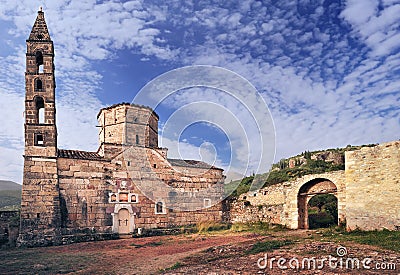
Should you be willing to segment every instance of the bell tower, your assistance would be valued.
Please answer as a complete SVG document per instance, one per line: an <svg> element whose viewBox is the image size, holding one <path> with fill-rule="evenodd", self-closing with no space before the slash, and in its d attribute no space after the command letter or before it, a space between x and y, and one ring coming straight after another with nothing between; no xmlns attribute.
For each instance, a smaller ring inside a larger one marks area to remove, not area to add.
<svg viewBox="0 0 400 275"><path fill-rule="evenodd" d="M53 43L50 37L45 20L43 11L39 10L37 17L31 32L27 41L25 83L26 87L25 106L25 156L37 156L56 157L57 151L57 131L56 127L55 90L54 61L54 50Z"/></svg>
<svg viewBox="0 0 400 275"><path fill-rule="evenodd" d="M21 208L21 220L18 246L40 246L60 243L60 230L61 225L60 202L57 162L57 140L55 96L54 55L53 43L49 34L42 9L40 9L29 37L26 41L27 46L26 59L25 86L25 143L24 168Z"/></svg>

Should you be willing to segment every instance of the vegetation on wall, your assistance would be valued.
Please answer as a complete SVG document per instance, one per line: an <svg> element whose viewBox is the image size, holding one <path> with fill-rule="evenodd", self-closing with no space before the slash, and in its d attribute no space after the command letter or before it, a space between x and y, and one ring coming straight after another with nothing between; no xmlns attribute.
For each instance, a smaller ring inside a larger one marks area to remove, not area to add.
<svg viewBox="0 0 400 275"><path fill-rule="evenodd" d="M343 148L330 149L317 151L306 151L296 156L286 159L281 159L280 161L273 165L262 187L270 186L298 178L310 174L316 174L341 170L344 170L344 155L346 151L352 151L357 150L363 147L372 147L377 145L375 144L370 144L366 145L358 146L347 145L347 147ZM255 175L243 178L240 182L237 181L226 184L225 188L226 194L231 194L230 196L234 198L239 196L244 193L248 192L251 186L254 176ZM324 158L330 154L336 156L337 160L331 160Z"/></svg>
<svg viewBox="0 0 400 275"><path fill-rule="evenodd" d="M315 174L340 170L344 170L344 164L335 164L330 162L326 162L322 160L315 160L309 159L306 163L300 166L296 166L292 168L286 167L282 169L275 169L270 172L268 177L263 187L264 187L284 182L289 180L294 179L310 174ZM286 159L282 161L288 162Z"/></svg>
<svg viewBox="0 0 400 275"><path fill-rule="evenodd" d="M242 179L240 182L236 181L231 182L225 185L225 194L228 195L233 198L237 197L241 194L248 192L250 188L254 178L254 176L250 176Z"/></svg>

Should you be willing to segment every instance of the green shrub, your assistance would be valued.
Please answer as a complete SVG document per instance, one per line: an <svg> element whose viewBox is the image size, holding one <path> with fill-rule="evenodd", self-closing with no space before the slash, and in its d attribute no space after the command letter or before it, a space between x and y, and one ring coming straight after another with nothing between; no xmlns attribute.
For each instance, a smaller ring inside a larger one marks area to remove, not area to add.
<svg viewBox="0 0 400 275"><path fill-rule="evenodd" d="M308 218L309 223L309 227L310 229L321 228L326 228L336 224L333 216L326 212L318 212L320 213L310 214L309 214Z"/></svg>
<svg viewBox="0 0 400 275"><path fill-rule="evenodd" d="M256 254L262 252L270 252L282 247L285 246L292 244L294 242L291 240L270 240L272 241L259 242L255 243L250 249L245 252L247 254Z"/></svg>

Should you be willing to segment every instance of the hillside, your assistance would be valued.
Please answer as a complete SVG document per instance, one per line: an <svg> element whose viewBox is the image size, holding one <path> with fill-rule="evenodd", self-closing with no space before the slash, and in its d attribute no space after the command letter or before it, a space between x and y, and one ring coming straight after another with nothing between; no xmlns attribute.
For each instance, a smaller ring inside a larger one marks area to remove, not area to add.
<svg viewBox="0 0 400 275"><path fill-rule="evenodd" d="M7 190L21 190L22 186L22 185L19 184L11 181L1 180L0 181L0 191Z"/></svg>
<svg viewBox="0 0 400 275"><path fill-rule="evenodd" d="M269 173L256 176L263 182L263 187L269 186L301 177L308 174L316 174L333 171L342 170L345 168L344 161L344 156L346 151L350 151L357 150L363 147L369 147L376 146L376 144L367 144L369 145L355 146L348 145L346 148L339 148L315 151L306 151L296 156L281 160L277 163L273 165ZM225 190L226 194L231 194L232 197L237 197L241 194L249 191L253 181L254 175L253 176L245 177L238 184L238 181L232 182L225 185Z"/></svg>
<svg viewBox="0 0 400 275"><path fill-rule="evenodd" d="M22 186L21 185L11 181L8 181L0 180L0 210L14 210L19 208L20 207L21 199L21 190Z"/></svg>

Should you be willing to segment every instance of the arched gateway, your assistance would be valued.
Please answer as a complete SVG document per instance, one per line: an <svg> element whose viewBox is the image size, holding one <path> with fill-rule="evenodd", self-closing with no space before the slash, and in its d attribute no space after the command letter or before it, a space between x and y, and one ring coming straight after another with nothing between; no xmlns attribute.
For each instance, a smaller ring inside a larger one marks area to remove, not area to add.
<svg viewBox="0 0 400 275"><path fill-rule="evenodd" d="M308 218L308 203L312 197L322 194L332 194L337 196L337 186L331 181L327 179L323 178L316 178L309 181L302 185L298 193L298 229L309 229Z"/></svg>

